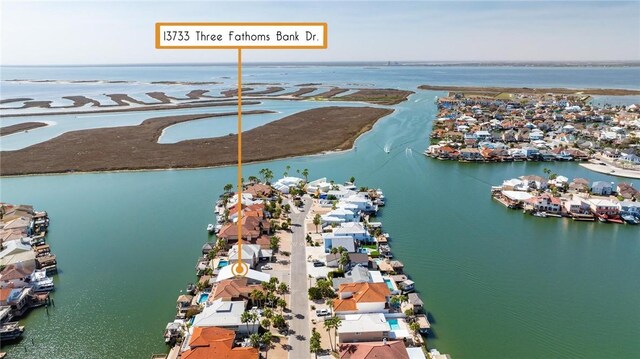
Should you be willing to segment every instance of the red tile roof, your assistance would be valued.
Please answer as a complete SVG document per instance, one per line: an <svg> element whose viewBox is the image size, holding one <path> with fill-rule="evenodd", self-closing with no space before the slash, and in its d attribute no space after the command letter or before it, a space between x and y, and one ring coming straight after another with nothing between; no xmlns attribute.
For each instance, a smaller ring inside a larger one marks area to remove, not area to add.
<svg viewBox="0 0 640 359"><path fill-rule="evenodd" d="M340 359L409 359L409 355L403 342L401 341L391 341L384 344L381 342L373 342L349 344L340 345Z"/></svg>
<svg viewBox="0 0 640 359"><path fill-rule="evenodd" d="M189 343L190 349L182 353L181 359L208 359L212 358L221 359L259 359L259 354L258 349L250 347L246 348L240 347L233 348L233 343L235 336L234 331L216 327L195 327Z"/></svg>

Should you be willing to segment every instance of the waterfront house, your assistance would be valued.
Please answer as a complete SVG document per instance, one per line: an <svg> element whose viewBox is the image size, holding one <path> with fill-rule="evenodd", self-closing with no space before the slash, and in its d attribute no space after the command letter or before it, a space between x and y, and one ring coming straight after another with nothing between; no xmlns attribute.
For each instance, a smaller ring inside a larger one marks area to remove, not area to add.
<svg viewBox="0 0 640 359"><path fill-rule="evenodd" d="M184 341L187 345L183 347L184 351L180 355L180 359L203 359L208 358L241 359L257 359L260 357L258 348L248 347L234 347L236 333L232 330L215 327L193 327L190 331L188 341Z"/></svg>
<svg viewBox="0 0 640 359"><path fill-rule="evenodd" d="M564 207L565 211L571 214L590 214L590 203L586 200L579 197L574 196L571 200L569 200L564 203Z"/></svg>
<svg viewBox="0 0 640 359"><path fill-rule="evenodd" d="M363 192L352 195L340 199L340 202L351 204L357 206L357 211L369 214L372 214L378 211L378 206L373 203L366 192Z"/></svg>
<svg viewBox="0 0 640 359"><path fill-rule="evenodd" d="M338 292L338 298L334 300L333 307L335 313L340 314L365 313L377 313L388 312L388 308L387 304L391 294L388 287L385 283L347 283L340 285Z"/></svg>
<svg viewBox="0 0 640 359"><path fill-rule="evenodd" d="M243 301L248 302L250 300L250 294L255 290L262 292L265 290L258 284L248 284L248 280L245 276L240 278L229 279L218 282L208 300L213 301L221 300L224 301Z"/></svg>
<svg viewBox="0 0 640 359"><path fill-rule="evenodd" d="M337 208L321 216L321 221L322 219L323 224L333 224L333 223L337 224L347 222L360 222L360 216L356 211L355 213L349 209L341 208Z"/></svg>
<svg viewBox="0 0 640 359"><path fill-rule="evenodd" d="M625 214L631 214L636 216L640 216L640 202L624 201L622 201L618 203L619 208L619 212Z"/></svg>
<svg viewBox="0 0 640 359"><path fill-rule="evenodd" d="M381 341L385 338L389 338L389 333L391 329L389 324L382 313L371 313L367 314L349 314L344 316L337 330L338 335L337 342L342 343L366 342L373 341Z"/></svg>
<svg viewBox="0 0 640 359"><path fill-rule="evenodd" d="M21 288L4 288L0 289L0 306L11 306L11 313L13 317L19 317L25 314L25 312L31 307L29 306L33 293L33 289L30 287L25 287Z"/></svg>
<svg viewBox="0 0 640 359"><path fill-rule="evenodd" d="M331 190L332 186L331 182L327 182L327 178L321 178L307 183L306 188L307 193L312 194L321 193L325 193L330 190Z"/></svg>
<svg viewBox="0 0 640 359"><path fill-rule="evenodd" d="M348 252L352 253L356 251L355 246L354 238L349 235L336 235L332 233L323 233L322 236L324 244L325 249L325 253L329 253L332 248L337 248L341 247L345 248Z"/></svg>
<svg viewBox="0 0 640 359"><path fill-rule="evenodd" d="M220 301L207 302L203 311L194 317L193 327L218 327L238 332L245 335L258 332L259 323L242 323L241 316L245 309L245 301Z"/></svg>
<svg viewBox="0 0 640 359"><path fill-rule="evenodd" d="M244 276L248 281L249 284L259 284L263 282L269 282L271 276L270 274L252 269L249 269L248 273ZM216 278L216 282L219 282L236 277L236 276L232 271L232 265L227 265L220 269Z"/></svg>
<svg viewBox="0 0 640 359"><path fill-rule="evenodd" d="M350 270L345 273L344 277L336 277L332 279L334 288L337 292L341 284L350 283L385 283L381 273L378 271L369 271L366 266L358 264L353 266Z"/></svg>
<svg viewBox="0 0 640 359"><path fill-rule="evenodd" d="M528 190L528 187L526 183L519 179L515 178L513 179L505 180L502 185L502 189L506 191L524 191Z"/></svg>
<svg viewBox="0 0 640 359"><path fill-rule="evenodd" d="M591 188L590 190L592 194L596 195L605 196L611 195L613 191L613 184L612 182L600 181L596 181L592 183Z"/></svg>
<svg viewBox="0 0 640 359"><path fill-rule="evenodd" d="M611 216L619 214L619 205L607 199L595 198L588 199L590 206L592 212L597 215L607 215Z"/></svg>
<svg viewBox="0 0 640 359"><path fill-rule="evenodd" d="M348 253L350 263L349 266L360 265L367 268L369 262L368 255L363 253ZM327 267L333 268L337 268L340 266L339 263L341 256L339 253L333 254L330 253L326 255L326 263Z"/></svg>
<svg viewBox="0 0 640 359"><path fill-rule="evenodd" d="M373 241L372 237L361 222L350 222L346 223L341 223L339 227L333 228L332 232L334 236L351 236L354 240L364 242L369 242Z"/></svg>
<svg viewBox="0 0 640 359"><path fill-rule="evenodd" d="M260 260L269 260L272 256L272 251L269 249L262 249L260 245L254 244L243 244L241 248L242 248L242 261L247 264L251 268L255 268ZM237 263L239 255L238 250L238 244L232 246L228 254L229 263Z"/></svg>
<svg viewBox="0 0 640 359"><path fill-rule="evenodd" d="M20 288L28 286L29 284L31 274L35 271L35 263L21 263L19 264L11 264L3 268L0 272L0 288L4 288L8 287L15 288Z"/></svg>
<svg viewBox="0 0 640 359"><path fill-rule="evenodd" d="M474 148L465 148L460 150L460 154L459 157L461 160L468 161L479 161L483 159L482 155L479 150L480 149Z"/></svg>
<svg viewBox="0 0 640 359"><path fill-rule="evenodd" d="M270 223L267 219L254 216L242 217L242 233L243 239L247 239L249 241L256 241L261 235L270 233ZM236 223L226 223L220 230L217 235L217 237L223 240L228 244L232 244L238 242L238 229Z"/></svg>
<svg viewBox="0 0 640 359"><path fill-rule="evenodd" d="M305 181L301 178L293 177L285 177L283 178L278 180L273 184L272 185L273 188L282 193L287 194L290 192L290 188L300 186Z"/></svg>
<svg viewBox="0 0 640 359"><path fill-rule="evenodd" d="M528 176L523 176L519 177L523 182L525 186L531 189L535 189L540 190L546 189L548 185L548 180L540 176L534 175L526 175Z"/></svg>
<svg viewBox="0 0 640 359"><path fill-rule="evenodd" d="M265 184L259 183L253 183L255 184L250 184L244 187L243 193L251 194L253 198L269 198L273 195L273 191L271 187Z"/></svg>
<svg viewBox="0 0 640 359"><path fill-rule="evenodd" d="M403 342L404 341L396 341L385 340L381 341L343 344L339 346L340 355L340 359L426 359L421 348L407 348ZM411 350L411 355L409 354L409 350Z"/></svg>
<svg viewBox="0 0 640 359"><path fill-rule="evenodd" d="M547 193L532 198L527 201L533 210L540 212L555 213L560 213L562 209L562 204L560 199L556 197L552 196ZM527 207L525 205L525 210Z"/></svg>
<svg viewBox="0 0 640 359"><path fill-rule="evenodd" d="M588 192L589 188L589 182L587 179L581 178L575 178L569 185L569 191L572 192Z"/></svg>
<svg viewBox="0 0 640 359"><path fill-rule="evenodd" d="M35 258L36 256L30 245L24 244L17 240L14 240L9 242L3 243L3 249L0 253L0 266L7 266L12 264L35 265Z"/></svg>
<svg viewBox="0 0 640 359"><path fill-rule="evenodd" d="M638 196L638 190L636 190L633 186L633 184L622 182L617 185L617 186L616 190L617 194L625 199L630 199L637 198Z"/></svg>

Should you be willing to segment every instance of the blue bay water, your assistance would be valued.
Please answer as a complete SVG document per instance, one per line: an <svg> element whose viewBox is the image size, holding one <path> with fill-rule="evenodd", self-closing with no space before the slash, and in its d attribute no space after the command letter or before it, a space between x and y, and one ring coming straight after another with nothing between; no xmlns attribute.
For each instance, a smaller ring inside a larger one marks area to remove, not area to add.
<svg viewBox="0 0 640 359"><path fill-rule="evenodd" d="M480 165L445 162L425 158L421 153L427 147L429 130L436 113L433 98L444 93L415 90L418 84L592 87L639 88L640 68L458 68L382 67L378 68L305 66L301 67L248 67L246 81L299 83L316 82L344 87L347 83L409 89L417 92L357 141L355 150L329 155L300 157L244 166L245 177L267 167L280 175L288 164L293 169L309 168L312 178L326 176L341 182L355 175L357 184L383 188L389 202L379 215L385 230L391 234L393 251L417 285L433 321L434 334L428 345L459 358L556 358L601 357L632 358L640 351L640 280L640 232L638 227L574 222L564 219L536 218L508 210L489 197L490 186L523 174L542 174L545 166L562 175L612 181L620 179L588 171L574 163L513 163ZM0 179L0 201L31 204L49 212L53 224L48 239L59 259L60 272L56 279L55 306L48 317L43 310L34 310L22 324L28 326L21 344L3 347L14 358L101 358L106 357L143 358L166 350L161 337L165 324L172 319L178 292L194 279L194 264L207 237L205 228L213 219L212 205L225 184L235 182L235 166L212 169L40 176ZM65 79L124 79L145 82L164 80L201 81L235 76L235 67L128 67L119 68L3 68L2 78ZM62 84L54 90L39 90L45 96L68 95ZM2 81L2 97L23 95L8 91ZM141 94L154 86L134 85ZM123 93L128 87L113 87L114 92ZM390 146L389 155L381 149Z"/></svg>

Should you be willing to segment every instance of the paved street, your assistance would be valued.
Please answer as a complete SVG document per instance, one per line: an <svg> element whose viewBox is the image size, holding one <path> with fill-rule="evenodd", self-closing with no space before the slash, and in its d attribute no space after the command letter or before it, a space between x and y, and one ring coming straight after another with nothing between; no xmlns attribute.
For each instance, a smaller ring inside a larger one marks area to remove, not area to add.
<svg viewBox="0 0 640 359"><path fill-rule="evenodd" d="M292 220L292 228L293 234L292 238L291 269L290 297L291 301L290 306L293 318L290 323L290 329L295 333L290 336L289 343L293 349L289 352L289 359L309 358L311 355L309 349L309 339L310 335L308 293L308 280L306 266L306 260L304 220L311 207L312 199L305 198L304 210L301 212L294 208L292 203L292 212L290 216Z"/></svg>

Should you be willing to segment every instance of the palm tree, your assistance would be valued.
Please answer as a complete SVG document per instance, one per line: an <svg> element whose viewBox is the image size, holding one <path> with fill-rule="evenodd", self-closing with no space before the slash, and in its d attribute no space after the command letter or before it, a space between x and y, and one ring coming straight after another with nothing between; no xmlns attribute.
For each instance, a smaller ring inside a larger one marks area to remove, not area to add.
<svg viewBox="0 0 640 359"><path fill-rule="evenodd" d="M266 170L264 175L265 179L265 181L268 185L269 184L271 179L273 179L273 172L271 170L267 169Z"/></svg>
<svg viewBox="0 0 640 359"><path fill-rule="evenodd" d="M354 176L351 176L349 180L349 182L352 182L350 183L355 184L355 180L356 180Z"/></svg>
<svg viewBox="0 0 640 359"><path fill-rule="evenodd" d="M261 321L261 325L264 329L268 331L270 329L271 325L271 321L268 319L266 318Z"/></svg>
<svg viewBox="0 0 640 359"><path fill-rule="evenodd" d="M331 316L333 316L333 308L334 300L332 298L328 298L325 303L329 307Z"/></svg>
<svg viewBox="0 0 640 359"><path fill-rule="evenodd" d="M313 220L313 224L315 225L316 229L316 233L318 233L318 227L321 223L321 218L320 214L316 214Z"/></svg>
<svg viewBox="0 0 640 359"><path fill-rule="evenodd" d="M253 323L257 320L257 316L256 313L252 312L248 312L246 311L241 314L241 322L245 324L246 326L247 332L249 332L249 323Z"/></svg>
<svg viewBox="0 0 640 359"><path fill-rule="evenodd" d="M264 344L265 348L265 359L267 358L269 349L271 349L271 347L273 342L273 338L271 332L267 331L266 332L262 334L261 341L263 346Z"/></svg>
<svg viewBox="0 0 640 359"><path fill-rule="evenodd" d="M259 348L261 343L261 337L258 333L254 333L249 336L249 340L251 344L251 346L255 348Z"/></svg>
<svg viewBox="0 0 640 359"><path fill-rule="evenodd" d="M280 309L281 315L283 311L285 308L286 310L287 305L286 301L284 299L280 298L278 298L277 301L277 305Z"/></svg>
<svg viewBox="0 0 640 359"><path fill-rule="evenodd" d="M305 182L308 182L309 170L305 168L306 169L303 169L302 173L301 173L305 179Z"/></svg>
<svg viewBox="0 0 640 359"><path fill-rule="evenodd" d="M341 268L341 269L343 272L345 268L350 262L349 253L345 251L340 253L342 254L341 255L339 260L339 264Z"/></svg>
<svg viewBox="0 0 640 359"><path fill-rule="evenodd" d="M224 189L225 192L229 192L233 189L233 185L229 183L225 185L223 189Z"/></svg>
<svg viewBox="0 0 640 359"><path fill-rule="evenodd" d="M420 329L420 327L419 323L415 322L412 322L409 326L410 330L413 331L414 335L414 337L417 337Z"/></svg>
<svg viewBox="0 0 640 359"><path fill-rule="evenodd" d="M316 331L315 326L312 330L312 334L310 340L310 352L315 354L315 358L317 359L317 353L322 350L321 343L321 337L320 333Z"/></svg>
<svg viewBox="0 0 640 359"><path fill-rule="evenodd" d="M254 184L258 182L258 178L254 176L249 176L248 179L250 183Z"/></svg>
<svg viewBox="0 0 640 359"><path fill-rule="evenodd" d="M285 170L283 174L283 177L287 177L288 175L288 173L291 167L289 166L291 165L287 165L285 168Z"/></svg>
<svg viewBox="0 0 640 359"><path fill-rule="evenodd" d="M332 350L335 351L334 343L336 339L337 335L337 329L341 324L341 320L338 316L334 316L324 320L324 326L328 333L331 347ZM331 338L331 335L330 330L334 328L334 339L332 342Z"/></svg>
<svg viewBox="0 0 640 359"><path fill-rule="evenodd" d="M277 290L278 294L280 294L282 295L289 292L289 286L285 283L283 282L279 284Z"/></svg>
<svg viewBox="0 0 640 359"><path fill-rule="evenodd" d="M260 304L260 300L263 296L264 295L262 291L255 289L253 290L252 290L249 296L252 301L254 305L261 306Z"/></svg>

